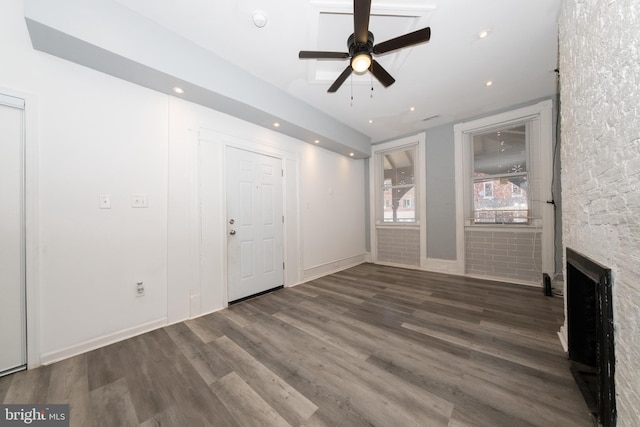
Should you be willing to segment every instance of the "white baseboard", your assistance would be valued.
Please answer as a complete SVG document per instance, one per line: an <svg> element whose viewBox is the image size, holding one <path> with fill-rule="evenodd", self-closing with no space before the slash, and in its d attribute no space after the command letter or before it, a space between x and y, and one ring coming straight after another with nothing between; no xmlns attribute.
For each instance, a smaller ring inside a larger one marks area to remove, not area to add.
<svg viewBox="0 0 640 427"><path fill-rule="evenodd" d="M416 265L408 265L390 262L377 261L373 262L377 265L381 265L385 266L394 267L412 270L423 270L420 266Z"/></svg>
<svg viewBox="0 0 640 427"><path fill-rule="evenodd" d="M163 327L167 325L167 319L166 317L107 335L90 340L48 353L42 354L40 359L42 365L47 365L65 359L96 349L151 331Z"/></svg>
<svg viewBox="0 0 640 427"><path fill-rule="evenodd" d="M464 265L456 260L448 260L431 258L427 258L422 260L421 269L429 271L436 272L451 274L460 275L464 273Z"/></svg>
<svg viewBox="0 0 640 427"><path fill-rule="evenodd" d="M515 279L469 274L463 272L464 268L456 261L452 260L427 259L421 266L406 265L393 263L376 261L375 264L401 268L425 271L437 273L447 274L478 279L483 280L499 282L510 284L514 284L539 288L543 288L543 282L529 282Z"/></svg>
<svg viewBox="0 0 640 427"><path fill-rule="evenodd" d="M568 336L567 331L565 327L565 325L562 325L558 333L558 336L561 344L565 353L568 353Z"/></svg>
<svg viewBox="0 0 640 427"><path fill-rule="evenodd" d="M506 283L510 284L514 284L532 287L539 288L543 288L544 284L542 281L538 282L531 282L515 279L510 278L487 276L482 275L466 274L463 275L467 277L485 280Z"/></svg>
<svg viewBox="0 0 640 427"><path fill-rule="evenodd" d="M310 267L305 269L303 273L303 279L302 283L347 269L366 262L368 254L364 253L358 255Z"/></svg>

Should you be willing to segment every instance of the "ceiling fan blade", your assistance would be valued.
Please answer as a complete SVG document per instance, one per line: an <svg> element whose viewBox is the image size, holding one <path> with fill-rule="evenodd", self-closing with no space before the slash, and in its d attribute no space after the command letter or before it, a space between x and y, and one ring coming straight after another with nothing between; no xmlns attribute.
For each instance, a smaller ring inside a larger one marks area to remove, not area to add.
<svg viewBox="0 0 640 427"><path fill-rule="evenodd" d="M420 43L425 42L430 40L431 33L430 26L389 40L388 40L378 44L373 47L373 53L378 54L386 53L395 50Z"/></svg>
<svg viewBox="0 0 640 427"><path fill-rule="evenodd" d="M371 4L371 0L354 0L354 37L356 43L366 44L368 40L368 33L369 23Z"/></svg>
<svg viewBox="0 0 640 427"><path fill-rule="evenodd" d="M299 51L299 59L345 59L349 57L349 53L343 52L338 52L316 51Z"/></svg>
<svg viewBox="0 0 640 427"><path fill-rule="evenodd" d="M395 79L375 60L373 60L369 69L374 76L378 79L383 86L387 87L394 83Z"/></svg>
<svg viewBox="0 0 640 427"><path fill-rule="evenodd" d="M351 74L352 70L351 65L348 65L345 69L340 75L334 82L328 90L327 92L331 93L336 92L339 88L349 76Z"/></svg>

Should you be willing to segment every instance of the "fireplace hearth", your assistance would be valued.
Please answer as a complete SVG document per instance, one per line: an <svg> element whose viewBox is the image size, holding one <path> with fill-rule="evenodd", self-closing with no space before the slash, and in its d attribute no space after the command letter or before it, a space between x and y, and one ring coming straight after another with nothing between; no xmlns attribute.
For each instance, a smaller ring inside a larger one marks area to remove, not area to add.
<svg viewBox="0 0 640 427"><path fill-rule="evenodd" d="M615 385L614 381L615 365L611 270L604 266L567 247L566 253L567 273L567 319L569 358L572 363L572 372L589 408L600 424L606 427L613 427L616 423Z"/></svg>

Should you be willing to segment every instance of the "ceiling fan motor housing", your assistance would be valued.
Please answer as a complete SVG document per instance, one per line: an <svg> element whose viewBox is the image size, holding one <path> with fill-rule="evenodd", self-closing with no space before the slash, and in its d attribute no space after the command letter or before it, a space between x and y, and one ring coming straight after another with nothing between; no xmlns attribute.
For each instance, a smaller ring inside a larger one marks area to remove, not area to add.
<svg viewBox="0 0 640 427"><path fill-rule="evenodd" d="M369 30L366 44L357 43L355 40L355 35L353 34L350 35L347 41L350 57L353 57L361 53L368 53L370 56L373 50L374 36Z"/></svg>

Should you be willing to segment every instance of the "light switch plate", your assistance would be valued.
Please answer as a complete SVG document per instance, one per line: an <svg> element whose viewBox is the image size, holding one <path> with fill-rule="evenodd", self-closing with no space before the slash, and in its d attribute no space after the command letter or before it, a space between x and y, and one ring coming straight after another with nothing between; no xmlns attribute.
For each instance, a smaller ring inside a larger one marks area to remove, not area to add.
<svg viewBox="0 0 640 427"><path fill-rule="evenodd" d="M148 208L148 198L147 194L141 193L136 193L132 194L132 207L135 208Z"/></svg>

